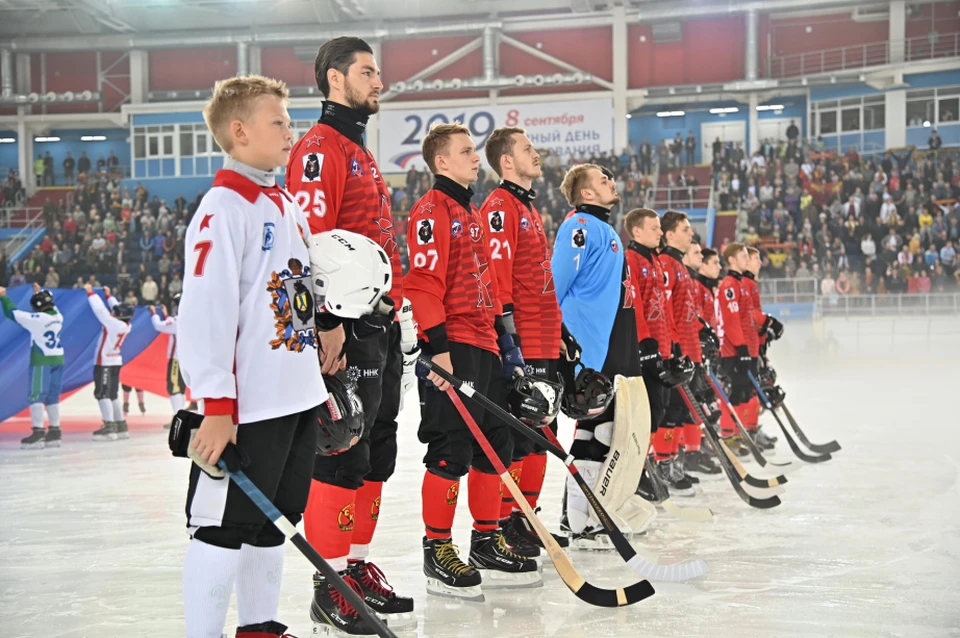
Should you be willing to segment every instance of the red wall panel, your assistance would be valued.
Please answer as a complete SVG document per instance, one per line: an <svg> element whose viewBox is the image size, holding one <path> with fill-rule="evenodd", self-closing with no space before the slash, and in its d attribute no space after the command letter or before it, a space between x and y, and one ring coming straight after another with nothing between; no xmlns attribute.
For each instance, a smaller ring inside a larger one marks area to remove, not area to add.
<svg viewBox="0 0 960 638"><path fill-rule="evenodd" d="M67 53L46 53L45 73L46 77L46 91L51 91L59 93L71 91L97 90L98 82L96 60L96 52L71 52ZM47 106L47 113L61 113L98 112L98 106L94 103L87 104L71 104L51 105ZM40 86L39 83L32 85L33 91L40 92Z"/></svg>
<svg viewBox="0 0 960 638"><path fill-rule="evenodd" d="M383 43L381 57L378 61L381 69L384 82L388 87L390 83L404 80L477 38L477 36L452 36L444 37L387 41ZM480 55L478 51L452 65L456 69L476 68L467 75L456 73L452 75L439 74L435 77L472 77L481 73L482 67ZM466 59L473 60L467 65L463 64Z"/></svg>
<svg viewBox="0 0 960 638"><path fill-rule="evenodd" d="M263 75L284 81L289 86L316 86L313 63L301 61L296 54L293 47L278 47L276 48L265 48L261 50L261 70Z"/></svg>
<svg viewBox="0 0 960 638"><path fill-rule="evenodd" d="M150 90L158 91L167 90L190 90L211 89L216 81L235 76L237 69L237 57L235 47L222 48L151 50L149 54L149 72Z"/></svg>
<svg viewBox="0 0 960 638"><path fill-rule="evenodd" d="M960 9L960 2L938 2L936 3L918 5L916 15L907 21L905 30L907 38L925 36L934 30L940 34L948 34L960 32L960 17L958 13Z"/></svg>
<svg viewBox="0 0 960 638"><path fill-rule="evenodd" d="M104 111L110 111L117 110L119 105L127 102L131 87L129 75L130 70L129 57L122 52L110 51L101 53L101 65L105 78L102 89L102 97L104 104Z"/></svg>
<svg viewBox="0 0 960 638"><path fill-rule="evenodd" d="M654 42L650 26L642 24L632 25L628 28L628 42L629 60L628 83L630 88L640 88L650 86L674 85L729 81L742 78L744 73L744 49L743 42L745 25L743 16L736 17L689 21L682 25L682 39L678 42Z"/></svg>
<svg viewBox="0 0 960 638"><path fill-rule="evenodd" d="M886 41L888 37L888 21L866 22L856 22L851 19L849 11L844 13L773 20L770 28L773 56L781 56ZM760 47L766 47L767 43L763 41ZM811 30L807 34L808 26Z"/></svg>
<svg viewBox="0 0 960 638"><path fill-rule="evenodd" d="M534 32L510 33L509 36L552 56L565 61L601 78L612 81L613 70L611 29L606 27L583 28L585 29ZM500 56L501 68L504 75L513 75L519 73L552 73L558 71L552 64L538 59L504 43L500 48ZM545 70L538 70L538 66L542 66Z"/></svg>

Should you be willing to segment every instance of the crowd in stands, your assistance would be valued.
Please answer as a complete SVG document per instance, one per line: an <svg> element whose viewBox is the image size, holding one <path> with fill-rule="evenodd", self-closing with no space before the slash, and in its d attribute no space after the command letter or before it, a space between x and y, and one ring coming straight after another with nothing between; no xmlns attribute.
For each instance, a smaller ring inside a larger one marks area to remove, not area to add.
<svg viewBox="0 0 960 638"><path fill-rule="evenodd" d="M60 184L56 183L57 174L55 170L56 159L48 152L38 155L33 165L34 176L37 187L54 186L61 185L72 186L76 184L78 180L90 175L94 165L85 152L81 152L80 158L74 158L71 152L67 152L61 163L64 182ZM94 173L116 175L120 173L120 161L112 150L107 157L100 156L96 162Z"/></svg>
<svg viewBox="0 0 960 638"><path fill-rule="evenodd" d="M723 202L720 208L741 208L743 241L761 249L763 256L763 276L770 278L813 278L824 296L871 294L945 292L960 291L960 271L957 250L960 234L960 168L953 153L940 150L940 137L932 131L929 150L899 149L863 157L853 148L842 154L825 150L822 140L804 141L795 135L779 142L765 140L758 151L748 156L740 146L717 148L713 162L715 188Z"/></svg>

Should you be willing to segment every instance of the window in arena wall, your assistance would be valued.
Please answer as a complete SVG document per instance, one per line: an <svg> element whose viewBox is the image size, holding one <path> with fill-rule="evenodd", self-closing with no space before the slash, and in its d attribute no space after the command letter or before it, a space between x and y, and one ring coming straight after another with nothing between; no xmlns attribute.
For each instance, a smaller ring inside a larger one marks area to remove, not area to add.
<svg viewBox="0 0 960 638"><path fill-rule="evenodd" d="M936 89L925 89L923 90L911 91L907 92L906 111L907 120L906 125L909 127L915 127L924 126L924 122L929 122L928 126L935 125L936 121L934 109L935 103Z"/></svg>
<svg viewBox="0 0 960 638"><path fill-rule="evenodd" d="M842 100L840 104L841 108L841 132L855 132L861 130L861 118L862 98L854 98L852 99Z"/></svg>
<svg viewBox="0 0 960 638"><path fill-rule="evenodd" d="M881 130L885 129L885 96L879 95L880 96L863 97L863 130Z"/></svg>
<svg viewBox="0 0 960 638"><path fill-rule="evenodd" d="M954 122L958 121L960 106L960 87L949 87L937 90L938 105L937 112L937 124Z"/></svg>
<svg viewBox="0 0 960 638"><path fill-rule="evenodd" d="M819 111L819 125L818 134L820 135L833 134L837 132L837 114L836 110L831 110L827 111Z"/></svg>

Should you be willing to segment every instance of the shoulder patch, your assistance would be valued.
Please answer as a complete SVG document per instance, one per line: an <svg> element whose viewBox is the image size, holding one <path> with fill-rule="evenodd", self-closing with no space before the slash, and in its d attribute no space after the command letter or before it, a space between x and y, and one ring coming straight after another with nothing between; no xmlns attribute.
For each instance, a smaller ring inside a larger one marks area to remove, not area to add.
<svg viewBox="0 0 960 638"><path fill-rule="evenodd" d="M611 248L614 253L618 253L619 251L619 247L616 239L612 239L610 243Z"/></svg>
<svg viewBox="0 0 960 638"><path fill-rule="evenodd" d="M324 159L323 153L311 152L304 155L302 159L303 165L303 182L312 182L320 180L320 176Z"/></svg>
<svg viewBox="0 0 960 638"><path fill-rule="evenodd" d="M500 233L504 231L503 222L504 211L498 210L494 210L487 214L490 231L492 233Z"/></svg>
<svg viewBox="0 0 960 638"><path fill-rule="evenodd" d="M459 238L462 233L463 227L461 221L454 219L451 224L451 234L454 239Z"/></svg>
<svg viewBox="0 0 960 638"><path fill-rule="evenodd" d="M520 221L520 229L524 232L528 231L530 227L530 223L526 215L522 215Z"/></svg>
<svg viewBox="0 0 960 638"><path fill-rule="evenodd" d="M725 292L724 293L725 298L729 300L733 300L735 297L735 293L733 289L731 288L726 288Z"/></svg>
<svg viewBox="0 0 960 638"><path fill-rule="evenodd" d="M586 243L587 229L583 228L574 228L572 234L571 239L571 243L572 247L577 248L584 248Z"/></svg>
<svg viewBox="0 0 960 638"><path fill-rule="evenodd" d="M433 230L434 224L434 219L422 219L418 221L417 240L418 245L426 245L434 242Z"/></svg>

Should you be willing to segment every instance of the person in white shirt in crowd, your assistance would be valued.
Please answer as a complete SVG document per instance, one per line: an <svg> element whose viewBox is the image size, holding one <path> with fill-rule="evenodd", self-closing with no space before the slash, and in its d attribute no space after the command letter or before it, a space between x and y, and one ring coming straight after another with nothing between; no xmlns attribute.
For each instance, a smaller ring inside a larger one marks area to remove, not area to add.
<svg viewBox="0 0 960 638"><path fill-rule="evenodd" d="M132 330L131 322L135 312L135 308L119 301L112 295L109 286L103 288L106 305L90 284L85 284L84 289L87 293L90 306L103 328L97 344L94 371L94 395L98 402L104 426L93 433L94 441L110 441L129 438L128 426L123 414L121 403L119 398L120 372L123 361L121 351L122 344Z"/></svg>
<svg viewBox="0 0 960 638"><path fill-rule="evenodd" d="M864 257L864 258L871 257L875 257L877 250L876 245L870 233L867 233L861 242L861 251Z"/></svg>
<svg viewBox="0 0 960 638"><path fill-rule="evenodd" d="M891 217L897 215L897 207L889 193L885 193L883 197L883 202L880 208L880 214L881 220L885 225Z"/></svg>

